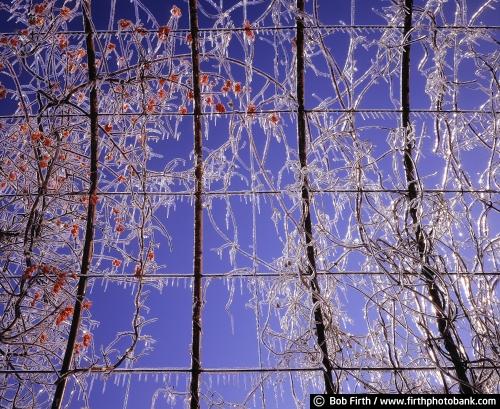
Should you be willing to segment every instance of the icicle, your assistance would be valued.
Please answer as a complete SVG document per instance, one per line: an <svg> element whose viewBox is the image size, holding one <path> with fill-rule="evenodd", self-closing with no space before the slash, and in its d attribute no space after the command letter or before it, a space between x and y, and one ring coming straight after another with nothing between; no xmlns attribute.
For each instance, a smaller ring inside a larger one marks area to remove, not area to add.
<svg viewBox="0 0 500 409"><path fill-rule="evenodd" d="M226 229L229 230L229 225L230 211L230 207L229 202L230 201L226 200L226 210L225 217Z"/></svg>
<svg viewBox="0 0 500 409"><path fill-rule="evenodd" d="M92 376L91 374L90 386L89 384L88 391L88 393L90 396L94 385L95 380L95 376Z"/></svg>
<svg viewBox="0 0 500 409"><path fill-rule="evenodd" d="M233 246L232 244L229 251L230 262L231 266L233 266L235 265L236 251L236 246L233 242Z"/></svg>
<svg viewBox="0 0 500 409"><path fill-rule="evenodd" d="M127 377L126 375L127 381L127 386L125 390L125 393L123 405L123 409L127 409L128 404L128 400L130 391L131 380L131 376L130 373ZM124 378L125 380L125 377Z"/></svg>

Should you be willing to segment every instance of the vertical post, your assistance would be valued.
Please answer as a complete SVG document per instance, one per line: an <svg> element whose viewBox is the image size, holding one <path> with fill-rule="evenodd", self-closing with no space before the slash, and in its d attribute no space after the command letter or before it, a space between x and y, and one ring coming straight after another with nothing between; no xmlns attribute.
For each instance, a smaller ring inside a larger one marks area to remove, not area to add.
<svg viewBox="0 0 500 409"><path fill-rule="evenodd" d="M197 0L189 0L190 24L190 29L192 40L191 45L192 73L194 101L194 146L195 168L195 192L194 215L194 258L193 273L194 277L193 290L192 335L191 375L190 390L191 399L190 404L191 409L200 409L199 388L199 381L201 369L201 324L203 299L202 298L202 263L203 213L202 203L203 195L203 165L201 119L201 92L199 80L200 74L198 30Z"/></svg>
<svg viewBox="0 0 500 409"><path fill-rule="evenodd" d="M328 348L326 339L325 326L319 297L320 289L316 273L316 267L315 254L313 242L312 225L310 209L311 201L309 193L308 179L306 174L307 168L307 140L305 110L304 95L304 74L305 70L304 51L304 24L301 16L297 16L296 21L296 52L297 64L296 68L297 82L296 86L298 109L298 139L299 161L303 179L301 192L302 206L302 215L301 226L304 232L304 238L306 246L307 264L307 276L311 277L312 302L315 309L314 313L317 342L322 354L323 374L325 385L325 393L332 394L339 392L334 384L332 375L333 369L329 356ZM297 11L304 14L304 0L297 0Z"/></svg>
<svg viewBox="0 0 500 409"><path fill-rule="evenodd" d="M404 43L403 48L401 68L401 121L405 136L404 165L410 205L409 213L415 228L416 241L420 259L423 264L422 272L430 298L435 309L438 329L449 357L453 364L457 379L460 383L459 388L461 394L473 394L474 390L467 376L467 365L465 357L461 353L453 336L453 324L446 315L444 304L440 289L435 281L436 275L435 271L427 266L429 260L426 253L426 241L419 216L418 191L418 177L413 155L413 146L410 116L411 109L410 104L410 58L413 0L404 0L404 8L405 16L404 20L403 39Z"/></svg>
<svg viewBox="0 0 500 409"><path fill-rule="evenodd" d="M91 20L91 0L84 0L82 4L84 25L86 37L87 58L88 66L88 76L90 87L89 104L90 110L89 114L90 118L90 183L88 195L88 203L85 235L81 266L76 298L74 307L74 311L63 361L52 404L52 409L58 409L61 407L67 382L67 376L69 372L74 352L74 348L78 334L81 318L82 304L86 293L87 277L92 260L94 235L94 224L96 208L96 200L98 176L98 101L96 80L97 76L96 62L94 42L94 35Z"/></svg>

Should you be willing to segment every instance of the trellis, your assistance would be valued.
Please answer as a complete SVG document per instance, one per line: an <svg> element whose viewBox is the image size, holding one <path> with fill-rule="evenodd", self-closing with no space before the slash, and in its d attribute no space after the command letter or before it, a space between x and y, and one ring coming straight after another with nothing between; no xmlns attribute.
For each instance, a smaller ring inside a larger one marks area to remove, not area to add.
<svg viewBox="0 0 500 409"><path fill-rule="evenodd" d="M126 375L124 407L128 404L132 375L162 374L162 382L148 398L153 408L161 395L173 406L208 407L308 407L308 393L393 392L498 393L498 303L494 295L498 270L497 181L498 52L494 38L498 26L476 22L495 2L484 1L468 19L466 1L457 1L452 25L444 2L402 0L385 8L387 24L356 25L356 0L350 0L350 24L320 24L318 0L307 3L303 0L270 2L263 14L252 14L252 2L236 2L243 11L243 26L236 26L228 13L219 10L214 28L199 26L215 3L189 0L187 9L172 8L168 25L159 25L149 17L150 28L139 24L145 6L134 3L136 21L112 18L108 30L97 30L90 0L82 0L73 11L53 0L35 6L20 0L8 9L30 27L27 33L6 33L1 38L7 88L0 85L20 107L3 110L0 224L2 325L0 329L2 407L58 407L99 399L94 380ZM227 280L232 302L236 280L245 282L255 318L258 366L211 367L204 365L202 319L208 282ZM141 353L151 352L152 335L144 335L147 286L161 290L174 279L187 279L192 287L190 366L141 365ZM84 337L96 328L86 304L96 280L134 286L131 330L120 333L98 353ZM155 259L161 241L171 236L156 213L160 209L173 207L188 200L193 206L193 272L165 270ZM178 156L161 171L147 168L155 165L153 143L169 134L184 137L188 130L177 131L185 120L192 121L193 166L178 166ZM202 225L207 224L219 237L222 268L207 272L202 257L208 240ZM259 68L257 43L264 38L284 67L269 73ZM390 89L383 107L360 107L380 76ZM356 290L363 297L364 322L349 324L349 311L342 310L341 295L346 306ZM339 33L350 36L343 69L325 41ZM419 69L427 81L424 94L430 99L430 108L415 107L409 97L423 86L414 84ZM260 256L258 245L265 237L263 223L272 223L276 231L272 256ZM251 376L248 385L213 386L210 374ZM470 180L474 164L461 159L471 149L485 161L477 183ZM311 109L309 87L331 85L331 95ZM356 57L361 44L371 60L366 75L356 76ZM62 75L73 85L60 94L41 74ZM472 108L461 108L458 95L468 86L479 92ZM210 148L218 121L228 128L229 138L220 146ZM84 18L83 30L75 30L60 20L69 11ZM244 58L234 57L224 34L238 37ZM474 63L473 79L460 80L460 62ZM85 40L86 63L70 68L75 53ZM445 161L442 168L419 164L428 155ZM250 205L246 223L237 220L238 204ZM443 179L432 187L428 168L443 171ZM217 200L226 204L225 223L218 221ZM67 45L59 51L67 60L51 55L52 42ZM239 401L223 397L235 388L245 390ZM253 76L264 78L261 92L250 88ZM419 43L424 44L419 66L411 62ZM387 134L387 142L371 141L369 132ZM385 177L385 157L392 157L392 175ZM250 236L243 240L235 231L245 223ZM189 15L189 28L177 27L182 13ZM245 72L237 75L223 64L233 64ZM435 141L434 148L425 147L427 132ZM35 59L47 55L47 69ZM270 153L281 142L286 152ZM56 224L66 236L58 242ZM77 270L70 281L65 269ZM170 377L183 376L184 386ZM366 334L354 333L366 324ZM68 164L61 151L75 160ZM469 57L459 55L467 45ZM82 94L82 103L71 100Z"/></svg>

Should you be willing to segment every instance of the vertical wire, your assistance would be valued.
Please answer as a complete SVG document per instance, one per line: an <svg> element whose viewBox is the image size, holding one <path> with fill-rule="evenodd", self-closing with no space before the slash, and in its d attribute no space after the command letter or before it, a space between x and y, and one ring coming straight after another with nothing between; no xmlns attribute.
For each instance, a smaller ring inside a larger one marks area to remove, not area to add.
<svg viewBox="0 0 500 409"><path fill-rule="evenodd" d="M257 241L256 204L257 196L254 192L252 195L252 269L254 280L254 294L256 306L255 308L257 336L257 347L259 368L262 368L262 361L261 342L260 309L259 294L257 286L258 285L257 274ZM253 192L255 189L255 179L254 154L257 155L254 151L255 147L255 143L249 143L250 155L251 181L251 188ZM264 389L264 377L262 373L260 375L260 388L262 404L263 409L266 409L266 403ZM250 128L249 137L254 138Z"/></svg>

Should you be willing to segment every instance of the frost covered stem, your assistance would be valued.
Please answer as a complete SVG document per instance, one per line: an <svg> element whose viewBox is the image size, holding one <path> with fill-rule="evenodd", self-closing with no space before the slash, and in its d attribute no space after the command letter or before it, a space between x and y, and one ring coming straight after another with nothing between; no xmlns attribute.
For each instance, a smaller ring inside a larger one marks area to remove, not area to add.
<svg viewBox="0 0 500 409"><path fill-rule="evenodd" d="M98 172L98 101L96 80L97 76L95 51L94 46L94 36L91 21L91 0L85 0L82 4L84 25L86 36L87 59L88 65L88 73L90 88L89 104L90 106L90 185L88 195L88 205L85 235L80 274L71 325L63 361L52 404L52 409L59 409L62 404L68 375L73 357L75 343L77 338L81 318L82 304L85 296L88 270L91 264L93 250L94 228L94 224L96 205L95 197L97 192Z"/></svg>
<svg viewBox="0 0 500 409"><path fill-rule="evenodd" d="M193 272L194 276L193 291L192 336L191 380L190 385L190 393L191 397L190 404L190 409L198 409L200 406L199 393L199 380L201 368L201 314L203 301L202 298L202 284L201 280L202 270L202 247L203 225L202 193L203 187L203 166L201 120L201 93L199 80L200 74L198 34L197 0L189 0L190 20L190 28L192 39L191 45L192 71L194 102L194 144L195 166L195 193L194 216L194 259Z"/></svg>
<svg viewBox="0 0 500 409"><path fill-rule="evenodd" d="M303 178L302 189L302 227L305 237L306 249L308 264L307 271L307 275L311 277L312 301L315 307L314 314L316 330L317 342L322 354L322 362L324 369L323 374L325 385L325 392L331 394L336 393L338 389L334 386L332 375L333 369L329 357L328 348L326 340L324 320L319 297L320 290L316 274L316 265L314 249L312 241L312 226L310 210L310 199L307 175L307 146L306 125L304 101L304 73L305 69L304 54L304 24L301 16L298 16L296 22L297 78L298 128L298 137L299 159ZM302 14L304 11L304 0L297 0L297 11Z"/></svg>
<svg viewBox="0 0 500 409"><path fill-rule="evenodd" d="M405 15L404 22L403 39L404 43L402 56L401 71L401 118L405 136L404 164L410 205L409 213L415 229L416 241L419 253L419 257L424 266L422 273L425 278L427 288L431 299L436 311L437 325L446 350L455 370L457 378L460 383L459 389L462 394L470 394L474 392L467 376L467 364L456 343L452 333L453 324L447 317L441 292L435 282L436 275L433 269L427 267L426 242L418 212L418 176L413 157L413 145L410 118L410 60L412 17L413 0L404 0Z"/></svg>

